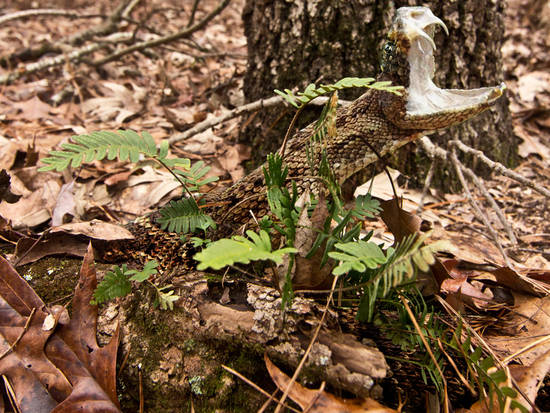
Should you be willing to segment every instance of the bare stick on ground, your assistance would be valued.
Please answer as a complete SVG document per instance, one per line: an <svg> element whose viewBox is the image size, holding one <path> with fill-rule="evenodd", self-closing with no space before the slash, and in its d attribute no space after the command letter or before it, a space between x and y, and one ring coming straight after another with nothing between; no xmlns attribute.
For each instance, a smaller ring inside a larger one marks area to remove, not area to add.
<svg viewBox="0 0 550 413"><path fill-rule="evenodd" d="M223 0L218 6L200 21L193 26L172 34L148 41L138 43L127 48L118 51L110 55L98 60L93 63L97 67L117 59L127 54L164 44L183 38L188 37L193 33L201 29L224 9L228 6L231 0Z"/></svg>
<svg viewBox="0 0 550 413"><path fill-rule="evenodd" d="M13 64L17 61L27 61L37 59L48 53L67 53L72 52L71 46L77 46L81 45L86 41L98 36L107 36L117 31L119 23L122 19L127 17L139 2L141 0L123 0L115 9L110 16L106 17L101 23L97 25L52 43L45 43L41 44L37 47L26 48L11 55L2 58L3 64ZM34 10L28 10L27 12L37 12ZM12 80L18 79L15 76Z"/></svg>

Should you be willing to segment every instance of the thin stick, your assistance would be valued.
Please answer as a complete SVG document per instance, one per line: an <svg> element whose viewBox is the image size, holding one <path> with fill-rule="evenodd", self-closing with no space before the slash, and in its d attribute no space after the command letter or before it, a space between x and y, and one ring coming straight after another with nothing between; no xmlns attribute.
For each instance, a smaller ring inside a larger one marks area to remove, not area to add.
<svg viewBox="0 0 550 413"><path fill-rule="evenodd" d="M279 390L277 387L268 399L267 399L258 411L257 413L263 413L271 403L274 399Z"/></svg>
<svg viewBox="0 0 550 413"><path fill-rule="evenodd" d="M444 385L444 409L445 413L449 413L449 404L447 386L447 382L443 373L436 358L423 333L406 299L401 293L398 293L399 297L405 308L419 336L436 367L440 375Z"/></svg>
<svg viewBox="0 0 550 413"><path fill-rule="evenodd" d="M141 42L125 48L92 63L95 67L100 66L117 59L127 54L153 47L166 43L168 43L189 36L193 33L203 28L211 20L215 17L229 4L231 0L222 0L214 10L212 11L199 22L191 27L185 29L175 33L148 41Z"/></svg>
<svg viewBox="0 0 550 413"><path fill-rule="evenodd" d="M35 314L36 308L32 308L32 309L27 319L23 329L15 341L11 344L9 348L4 351L5 352L0 355L0 360L2 359L14 349L27 331L31 322L32 318Z"/></svg>
<svg viewBox="0 0 550 413"><path fill-rule="evenodd" d="M272 96L274 97L261 99L255 101L238 107L220 116L203 121L186 131L175 135L167 140L171 144L188 139L195 135L204 131L223 122L237 117L242 115L262 109L276 106L286 104L286 102L281 96ZM319 97L310 104L325 104L328 99L327 97ZM349 104L349 101L339 100L339 104L344 106Z"/></svg>
<svg viewBox="0 0 550 413"><path fill-rule="evenodd" d="M140 362L138 365L138 377L139 397L139 413L144 413L144 398L143 389L142 370L142 366Z"/></svg>
<svg viewBox="0 0 550 413"><path fill-rule="evenodd" d="M280 403L275 410L274 413L279 413L283 405L282 404L286 399L290 391L303 367L316 340L326 317L330 303L332 299L336 284L338 280L338 276L335 276L331 289L329 296L328 296L326 305L322 314L321 320L319 322L302 359L297 367L280 400Z"/></svg>
<svg viewBox="0 0 550 413"><path fill-rule="evenodd" d="M482 221L489 231L490 234L502 255L505 262L508 267L514 269L502 245L501 244L497 233L483 212L482 212L480 207L473 197L470 191L467 183L462 172L461 164L456 156L455 152L450 152L450 157L466 195L468 197L469 201L472 206L477 217Z"/></svg>
<svg viewBox="0 0 550 413"><path fill-rule="evenodd" d="M67 60L72 61L79 61L85 56L90 54L98 50L108 47L109 43L95 43L73 51L65 55L61 55L53 57L44 58L37 62L26 65L22 70L18 70L14 72L10 72L0 76L0 84L8 84L20 78L25 75L31 74L44 69L64 64ZM131 33L116 33L105 40L113 42L123 42L127 40L131 37Z"/></svg>
<svg viewBox="0 0 550 413"><path fill-rule="evenodd" d="M286 145L289 138L294 128L294 126L299 116L305 107L307 105L302 105L295 113L288 128L279 151L279 154L283 160L285 156Z"/></svg>
<svg viewBox="0 0 550 413"><path fill-rule="evenodd" d="M513 231L500 207L498 205L493 197L485 187L480 179L474 174L472 170L468 168L463 165L460 166L478 188L494 210L497 215L511 242L513 246L517 246L518 244L517 240Z"/></svg>
<svg viewBox="0 0 550 413"><path fill-rule="evenodd" d="M199 5L200 0L195 0L193 5L187 26L187 27L191 27L194 21L196 12L198 8L198 3Z"/></svg>
<svg viewBox="0 0 550 413"><path fill-rule="evenodd" d="M462 151L473 155L487 165L491 170L499 173L527 186L550 199L550 190L543 187L528 179L498 162L493 161L487 157L484 153L468 146L457 140L451 140L450 143Z"/></svg>
<svg viewBox="0 0 550 413"><path fill-rule="evenodd" d="M31 9L29 10L17 11L17 12L6 14L0 17L0 24L3 24L9 21L30 17L45 16L59 16L71 18L75 18L90 17L88 16L82 16L75 12L74 11L57 9Z"/></svg>
<svg viewBox="0 0 550 413"><path fill-rule="evenodd" d="M239 378L259 392L269 398L273 397L272 396L272 395L247 378L235 370L227 366L222 364L221 367L232 374ZM285 404L282 405L286 408L287 408L296 413L301 413L300 411L292 407ZM276 401L280 403L277 399L273 399Z"/></svg>
<svg viewBox="0 0 550 413"><path fill-rule="evenodd" d="M432 181L435 169L436 164L438 163L437 159L433 158L431 163L427 174L426 177L421 196L418 207L416 211L416 214L420 214L423 210L424 205L424 201L427 194L431 185L431 181Z"/></svg>

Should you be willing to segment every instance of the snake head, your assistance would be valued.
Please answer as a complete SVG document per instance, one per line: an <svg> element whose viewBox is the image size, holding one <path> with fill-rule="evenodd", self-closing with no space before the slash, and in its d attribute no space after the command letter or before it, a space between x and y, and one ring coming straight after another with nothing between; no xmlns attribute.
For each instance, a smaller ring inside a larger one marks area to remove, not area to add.
<svg viewBox="0 0 550 413"><path fill-rule="evenodd" d="M503 93L505 89L504 83L498 86L464 90L458 89L442 89L435 85L433 81L435 70L434 50L437 48L433 39L436 27L441 27L448 36L448 29L442 20L437 17L427 7L404 7L397 10L383 53L382 66L383 71L391 76L395 83L402 83L407 89L406 115L426 117L468 111L475 113L477 108L486 108L497 100Z"/></svg>

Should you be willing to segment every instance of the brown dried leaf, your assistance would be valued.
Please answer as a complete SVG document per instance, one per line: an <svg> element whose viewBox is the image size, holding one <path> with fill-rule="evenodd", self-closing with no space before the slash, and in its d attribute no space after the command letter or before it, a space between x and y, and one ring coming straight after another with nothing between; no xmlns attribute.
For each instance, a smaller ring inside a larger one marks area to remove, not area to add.
<svg viewBox="0 0 550 413"><path fill-rule="evenodd" d="M108 246L110 242L133 239L135 237L127 230L121 226L97 220L86 222L65 224L52 229L45 239L37 239L24 236L18 239L14 255L14 261L19 265L24 265L50 255L66 254L79 257L84 257L86 253L90 239L102 247Z"/></svg>
<svg viewBox="0 0 550 413"><path fill-rule="evenodd" d="M0 361L0 373L6 375L13 389L16 399L22 412L36 413L49 412L56 406L57 402L67 397L71 391L70 383L44 353L44 345L54 330L46 331L42 329L43 323L48 314L42 301L6 260L0 257L0 332L2 339L0 346L1 354L6 354ZM26 331L23 327L34 308L35 312ZM9 350L20 335L20 342L14 349Z"/></svg>
<svg viewBox="0 0 550 413"><path fill-rule="evenodd" d="M5 201L8 203L16 203L20 199L21 195L16 195L11 192L10 183L11 180L9 175L4 168L0 172L0 202Z"/></svg>
<svg viewBox="0 0 550 413"><path fill-rule="evenodd" d="M0 257L0 333L5 340L0 346L6 354L0 361L0 371L7 376L14 390L14 396L23 413L61 412L119 412L115 383L116 351L118 343L118 330L109 344L103 348L99 348L95 339L97 311L89 303L96 282L94 270L91 266L92 256L91 249L82 268L80 282L73 302L74 320L67 320L67 313L56 309L50 313L41 300L32 289L17 273L6 260ZM25 323L33 308L35 311L27 330L22 334ZM54 315L54 324L46 329L45 321ZM53 327L56 319L62 327L57 332ZM14 349L8 350L18 337L22 337Z"/></svg>
<svg viewBox="0 0 550 413"><path fill-rule="evenodd" d="M110 398L112 402L118 405L116 390L116 359L119 335L118 327L109 344L103 347L99 347L96 336L98 310L96 305L90 305L97 281L92 247L90 243L82 264L79 281L72 302L73 314L68 324L62 325L57 334L75 353L80 361L85 365L95 380Z"/></svg>
<svg viewBox="0 0 550 413"><path fill-rule="evenodd" d="M303 409L311 413L324 413L328 412L335 413L396 413L396 410L385 407L373 399L364 399L360 398L354 399L342 399L322 390L314 390L308 389L297 383L293 383L292 388L287 395ZM271 377L281 392L284 392L290 382L290 378L282 372L271 362L269 358L265 354L264 359L268 371Z"/></svg>
<svg viewBox="0 0 550 413"><path fill-rule="evenodd" d="M380 215L382 219L394 236L396 242L401 242L405 237L419 232L420 229L421 219L414 214L406 211L401 208L398 203L399 201L394 198L389 200L383 201L380 204L382 208L382 211Z"/></svg>

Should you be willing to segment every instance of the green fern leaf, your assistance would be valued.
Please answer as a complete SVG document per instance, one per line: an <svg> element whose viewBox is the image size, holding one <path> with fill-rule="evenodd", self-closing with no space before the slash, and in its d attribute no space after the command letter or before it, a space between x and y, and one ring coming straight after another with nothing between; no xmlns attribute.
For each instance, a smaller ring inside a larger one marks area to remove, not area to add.
<svg viewBox="0 0 550 413"><path fill-rule="evenodd" d="M367 242L360 240L359 241L346 243L338 243L334 246L343 253L334 251L328 253L329 257L330 257L341 262L333 271L333 275L340 275L348 272L352 270L363 272L367 270L367 268L373 269L386 262L387 258L379 246L372 242Z"/></svg>
<svg viewBox="0 0 550 413"><path fill-rule="evenodd" d="M198 161L191 166L189 163L184 170L174 169L174 172L181 177L190 191L198 191L200 187L209 183L217 181L219 177L210 177L202 179L209 171L211 168L205 165L203 161ZM173 165L176 166L182 165L177 163Z"/></svg>
<svg viewBox="0 0 550 413"><path fill-rule="evenodd" d="M378 215L381 210L380 203L378 200L372 198L370 192L369 194L357 196L355 200L355 205L351 212L353 216L360 220L364 220L367 218L372 218L377 215Z"/></svg>
<svg viewBox="0 0 550 413"><path fill-rule="evenodd" d="M303 92L298 92L297 96L291 91L286 88L284 92L277 89L275 89L275 93L281 96L292 105L298 109L306 105L314 99L325 94L348 88L357 87L371 88L374 89L381 90L401 96L402 92L404 88L401 86L391 86L391 82L385 81L375 82L375 78L366 78L346 77L333 84L316 87L314 84L309 84Z"/></svg>
<svg viewBox="0 0 550 413"><path fill-rule="evenodd" d="M113 271L108 271L102 281L98 285L93 294L92 304L99 304L117 297L123 297L131 292L132 286L128 278L127 274L129 270L127 268L125 263L122 267L114 266Z"/></svg>
<svg viewBox="0 0 550 413"><path fill-rule="evenodd" d="M237 263L247 264L252 261L269 260L273 261L278 264L282 263L283 255L297 252L297 249L288 247L276 250L272 250L270 237L266 231L261 230L259 234L249 230L247 232L248 238L241 236L235 236L230 239L222 239L212 242L202 251L194 255L194 259L199 261L198 270L203 270L210 267L215 270Z"/></svg>
<svg viewBox="0 0 550 413"><path fill-rule="evenodd" d="M148 132L142 132L140 135L133 131L129 130L120 130L116 132L104 131L99 131L88 134L71 136L71 142L61 144L62 151L51 151L48 156L41 161L46 165L39 169L39 171L48 171L52 170L61 171L65 169L70 165L75 168L79 167L82 163L105 159L111 160L118 159L122 161L130 160L131 162L135 162L139 161L140 154L153 158L156 157L163 158L163 150L158 151L153 138Z"/></svg>
<svg viewBox="0 0 550 413"><path fill-rule="evenodd" d="M211 227L215 228L215 223L212 218L200 210L195 200L188 198L184 198L177 201L173 201L159 210L161 216L157 221L164 230L168 230L169 232L186 233L194 232L198 229L205 230Z"/></svg>
<svg viewBox="0 0 550 413"><path fill-rule="evenodd" d="M160 289L157 289L157 298L159 306L161 310L166 310L168 309L173 310L174 303L181 297L175 294L173 290L163 291L173 286L172 285L168 285Z"/></svg>
<svg viewBox="0 0 550 413"><path fill-rule="evenodd" d="M147 262L146 263L141 271L133 270L126 271L126 275L131 275L130 281L142 282L148 279L153 275L157 273L158 262L156 260L152 260Z"/></svg>

